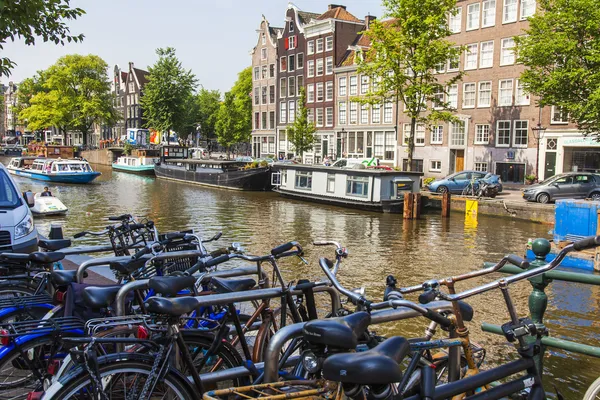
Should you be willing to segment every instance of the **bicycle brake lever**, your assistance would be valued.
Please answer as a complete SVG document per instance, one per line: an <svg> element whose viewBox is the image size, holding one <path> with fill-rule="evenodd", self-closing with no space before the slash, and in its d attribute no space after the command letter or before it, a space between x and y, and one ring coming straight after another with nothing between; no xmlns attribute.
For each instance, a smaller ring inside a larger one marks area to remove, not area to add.
<svg viewBox="0 0 600 400"><path fill-rule="evenodd" d="M307 260L304 259L301 255L297 255L298 258L306 265L308 265L309 264Z"/></svg>

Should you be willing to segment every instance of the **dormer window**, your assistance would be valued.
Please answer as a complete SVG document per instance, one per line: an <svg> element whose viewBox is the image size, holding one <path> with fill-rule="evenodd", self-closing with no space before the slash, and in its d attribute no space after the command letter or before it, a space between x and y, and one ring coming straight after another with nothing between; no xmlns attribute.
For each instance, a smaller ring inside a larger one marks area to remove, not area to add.
<svg viewBox="0 0 600 400"><path fill-rule="evenodd" d="M289 32L294 32L294 23L292 22L290 22L289 28Z"/></svg>

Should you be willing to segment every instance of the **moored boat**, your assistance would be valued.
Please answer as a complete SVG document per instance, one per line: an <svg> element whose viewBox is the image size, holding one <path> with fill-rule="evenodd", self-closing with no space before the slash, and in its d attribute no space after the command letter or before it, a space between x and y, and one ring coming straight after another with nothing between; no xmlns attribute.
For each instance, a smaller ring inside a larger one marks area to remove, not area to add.
<svg viewBox="0 0 600 400"><path fill-rule="evenodd" d="M34 199L35 199L35 203L31 210L34 215L42 216L61 215L65 214L68 210L66 206L57 198L53 196L42 196L42 193L36 193Z"/></svg>
<svg viewBox="0 0 600 400"><path fill-rule="evenodd" d="M124 155L119 157L112 165L113 170L144 175L154 175L154 166L156 161L158 161L158 150L141 149L136 151L137 155Z"/></svg>
<svg viewBox="0 0 600 400"><path fill-rule="evenodd" d="M11 174L37 180L61 183L89 183L102 174L99 172L95 172L87 161L72 159L60 159L34 158L31 163L31 157L14 157L10 162L7 168Z"/></svg>
<svg viewBox="0 0 600 400"><path fill-rule="evenodd" d="M177 146L163 146L160 162L155 165L155 173L158 178L174 180L208 186L230 189L256 191L268 190L272 187L270 179L271 173L269 167L252 167L246 162L219 160L188 159L188 148Z"/></svg>

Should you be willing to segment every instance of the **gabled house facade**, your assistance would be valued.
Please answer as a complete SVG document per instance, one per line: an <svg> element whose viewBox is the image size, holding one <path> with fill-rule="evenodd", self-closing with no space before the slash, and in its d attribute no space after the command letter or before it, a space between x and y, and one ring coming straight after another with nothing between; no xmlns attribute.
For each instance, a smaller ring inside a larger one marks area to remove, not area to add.
<svg viewBox="0 0 600 400"><path fill-rule="evenodd" d="M278 59L277 54L278 39L284 29L272 27L263 15L257 34L257 43L251 52L252 58L252 79L253 83L252 102L253 127L252 132L252 157L275 157L276 153L277 96Z"/></svg>
<svg viewBox="0 0 600 400"><path fill-rule="evenodd" d="M143 117L143 111L140 103L140 99L143 94L143 90L144 86L147 82L147 78L148 72L134 67L134 63L129 61L129 67L125 91L125 102L124 106L125 110L124 116L125 124L125 129L132 128L143 128L145 121Z"/></svg>

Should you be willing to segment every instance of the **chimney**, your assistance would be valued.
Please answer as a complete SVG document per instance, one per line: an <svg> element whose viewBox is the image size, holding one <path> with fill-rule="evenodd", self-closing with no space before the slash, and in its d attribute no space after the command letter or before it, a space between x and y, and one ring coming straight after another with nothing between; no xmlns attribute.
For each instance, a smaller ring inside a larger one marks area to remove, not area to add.
<svg viewBox="0 0 600 400"><path fill-rule="evenodd" d="M333 10L331 9L337 8L339 7L344 9L345 10L346 10L346 6L344 5L333 4L329 4L328 6L328 10Z"/></svg>
<svg viewBox="0 0 600 400"><path fill-rule="evenodd" d="M369 29L372 22L373 21L376 19L376 16L367 15L365 18L365 23L367 31Z"/></svg>

